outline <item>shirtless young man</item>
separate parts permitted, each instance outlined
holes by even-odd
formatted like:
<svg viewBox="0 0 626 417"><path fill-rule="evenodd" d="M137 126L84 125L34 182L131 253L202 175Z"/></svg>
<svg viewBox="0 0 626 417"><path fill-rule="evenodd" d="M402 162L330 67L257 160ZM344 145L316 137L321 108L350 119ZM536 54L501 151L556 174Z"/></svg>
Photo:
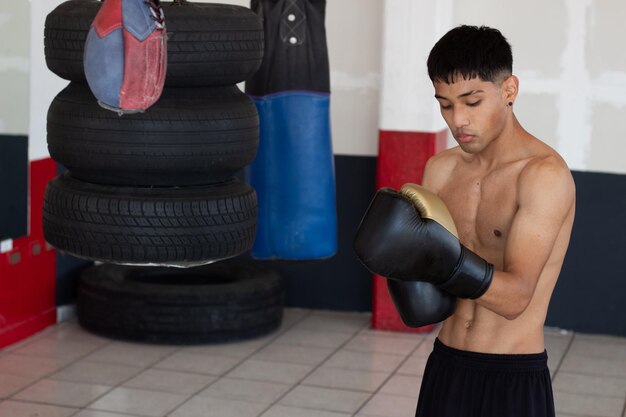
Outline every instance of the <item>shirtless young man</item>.
<svg viewBox="0 0 626 417"><path fill-rule="evenodd" d="M418 280L390 293L401 315L420 319L426 314L432 323L451 293L459 298L453 313L446 313L436 320L445 319L426 366L416 413L416 417L554 417L554 407L544 342L544 324L549 302L563 263L573 223L575 207L575 186L569 169L558 153L523 129L513 112L519 84L512 72L511 47L499 31L484 27L460 26L447 33L434 46L428 59L428 70L442 114L459 146L440 153L428 160L422 186L445 203L457 231L456 245L462 247L462 255L445 260L451 250L450 237L421 218L403 219L407 210L394 209L394 195L377 196L361 226L355 247L364 264L397 286L403 280ZM394 224L379 220L391 212ZM402 288L411 289L410 301L402 292ZM449 273L440 273L445 263L449 264ZM433 283L436 292L422 290ZM408 237L395 235L406 228ZM470 267L464 267L467 257Z"/></svg>
<svg viewBox="0 0 626 417"><path fill-rule="evenodd" d="M535 354L544 352L544 324L550 299L561 269L570 238L575 208L575 186L569 169L557 152L523 129L512 110L518 93L518 80L512 73L511 47L498 30L461 26L447 33L433 48L428 59L428 70L443 117L459 146L438 154L428 161L424 175L423 186L438 195L445 203L456 225L461 243L494 265L493 278L488 290L476 300L460 299L454 314L445 321L438 336L440 343L447 347L463 351L497 354ZM554 415L553 404L547 404L548 410L541 414L529 404L519 404L521 415L534 416ZM510 387L510 399L493 399L493 402L514 400L516 387ZM426 387L420 402L429 402L425 397L431 389ZM511 359L517 364L523 363L523 357ZM479 387L467 387L468 394Z"/></svg>

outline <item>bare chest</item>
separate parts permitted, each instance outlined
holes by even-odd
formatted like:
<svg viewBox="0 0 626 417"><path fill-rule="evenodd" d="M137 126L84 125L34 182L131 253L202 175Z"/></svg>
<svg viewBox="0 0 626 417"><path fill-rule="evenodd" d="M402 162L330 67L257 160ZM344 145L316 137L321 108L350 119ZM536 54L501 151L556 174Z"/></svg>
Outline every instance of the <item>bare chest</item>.
<svg viewBox="0 0 626 417"><path fill-rule="evenodd" d="M482 176L462 171L456 172L439 192L440 196L446 204L456 224L461 242L472 250L477 251L494 263L499 264L502 260L505 245L517 208L517 192L516 181L519 171L514 169L502 169Z"/></svg>

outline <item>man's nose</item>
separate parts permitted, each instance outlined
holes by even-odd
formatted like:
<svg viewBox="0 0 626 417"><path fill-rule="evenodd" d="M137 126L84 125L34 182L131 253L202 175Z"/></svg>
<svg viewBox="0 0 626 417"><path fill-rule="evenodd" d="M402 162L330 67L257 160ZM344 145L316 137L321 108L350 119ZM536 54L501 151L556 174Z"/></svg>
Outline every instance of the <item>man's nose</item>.
<svg viewBox="0 0 626 417"><path fill-rule="evenodd" d="M453 118L453 122L455 127L457 128L461 128L467 126L469 123L469 118L467 112L463 109L456 108L454 109Z"/></svg>

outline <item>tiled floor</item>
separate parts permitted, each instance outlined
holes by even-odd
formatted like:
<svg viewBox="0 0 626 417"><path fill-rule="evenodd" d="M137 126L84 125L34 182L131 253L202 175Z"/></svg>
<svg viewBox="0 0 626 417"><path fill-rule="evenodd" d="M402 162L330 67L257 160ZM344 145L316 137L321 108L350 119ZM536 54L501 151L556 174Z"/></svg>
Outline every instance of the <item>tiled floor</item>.
<svg viewBox="0 0 626 417"><path fill-rule="evenodd" d="M236 344L183 347L132 344L100 338L84 331L73 321L57 325L0 352L0 417L257 417L413 417L423 368L435 335L418 335L369 330L369 315L288 309L281 330L267 337ZM621 338L567 333L547 329L546 334L549 364L553 377L558 416L626 417L626 338Z"/></svg>

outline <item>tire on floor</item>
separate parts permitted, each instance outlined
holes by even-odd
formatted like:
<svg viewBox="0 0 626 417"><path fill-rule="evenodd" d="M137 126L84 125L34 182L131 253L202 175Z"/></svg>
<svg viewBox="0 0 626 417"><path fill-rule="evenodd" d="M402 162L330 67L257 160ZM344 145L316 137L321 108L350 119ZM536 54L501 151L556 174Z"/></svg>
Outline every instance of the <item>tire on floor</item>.
<svg viewBox="0 0 626 417"><path fill-rule="evenodd" d="M92 184L75 179L68 172L49 182L45 191L43 214L44 237L51 245L70 254L88 259L125 264L152 264L190 266L233 257L248 251L254 240L257 218L257 203L255 191L247 184L236 179L220 184L200 186L161 188L141 187L124 187Z"/></svg>
<svg viewBox="0 0 626 417"><path fill-rule="evenodd" d="M79 323L88 330L107 337L140 342L178 344L185 344L233 341L260 336L271 332L278 328L282 320L284 291L282 279L276 271L261 267L256 264L233 260L187 269L156 267L135 267L107 264L93 267L83 271L79 279L77 306Z"/></svg>
<svg viewBox="0 0 626 417"><path fill-rule="evenodd" d="M167 58L166 86L198 86L235 84L251 77L259 69L263 56L264 35L261 18L248 8L234 5L195 3L186 2L181 5L175 5L169 2L161 2L165 17L167 36ZM44 33L44 49L47 66L54 73L67 80L85 82L83 66L83 51L86 37L91 24L102 3L96 0L69 0L56 7L46 18Z"/></svg>
<svg viewBox="0 0 626 417"><path fill-rule="evenodd" d="M156 186L205 184L226 181L254 159L259 145L259 120L256 107L250 98L235 86L192 88L166 88L158 102L145 112L120 116L99 106L88 87L78 83L71 83L53 99L48 112L47 131L48 148L52 158L69 169L76 178L95 183L108 184Z"/></svg>

